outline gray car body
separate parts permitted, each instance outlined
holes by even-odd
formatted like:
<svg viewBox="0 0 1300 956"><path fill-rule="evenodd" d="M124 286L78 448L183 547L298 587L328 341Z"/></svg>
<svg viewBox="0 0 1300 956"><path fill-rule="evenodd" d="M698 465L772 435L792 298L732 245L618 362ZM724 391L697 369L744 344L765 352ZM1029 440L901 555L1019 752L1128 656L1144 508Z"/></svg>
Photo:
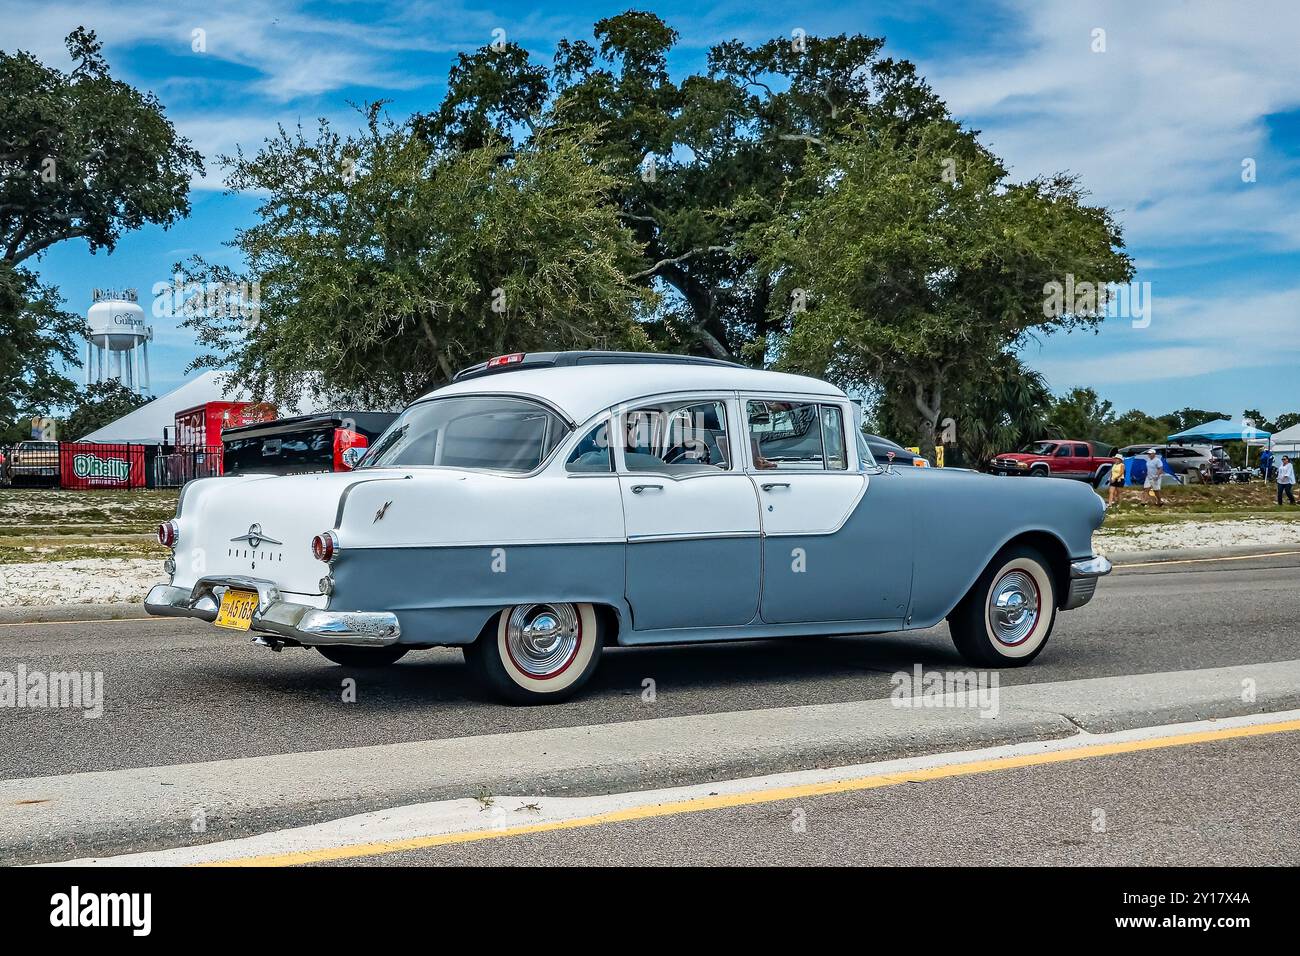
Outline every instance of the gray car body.
<svg viewBox="0 0 1300 956"><path fill-rule="evenodd" d="M418 646L471 643L503 607L538 602L586 602L612 608L619 619L616 641L625 645L884 632L930 627L945 619L1001 549L1017 541L1036 547L1049 560L1056 576L1058 606L1068 592L1069 562L1093 556L1091 537L1105 513L1099 497L1087 486L1073 482L1009 482L970 471L900 468L879 470L843 526L829 534L681 539L676 541L511 546L509 575L492 572L493 547L370 548L341 554L334 564L335 591L330 608L392 610L401 622L401 642ZM767 574L764 569L789 566L796 549L802 549L806 569L800 574ZM908 555L899 542L911 542Z"/></svg>

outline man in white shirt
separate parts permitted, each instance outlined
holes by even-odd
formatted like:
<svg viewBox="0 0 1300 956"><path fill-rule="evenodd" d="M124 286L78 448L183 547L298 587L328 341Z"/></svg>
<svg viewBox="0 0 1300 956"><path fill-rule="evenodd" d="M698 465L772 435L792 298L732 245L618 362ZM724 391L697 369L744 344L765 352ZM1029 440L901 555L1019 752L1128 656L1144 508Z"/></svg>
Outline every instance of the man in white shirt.
<svg viewBox="0 0 1300 956"><path fill-rule="evenodd" d="M1144 485L1149 497L1154 497L1157 506L1163 506L1163 501L1161 495L1161 484L1164 473L1162 460L1155 448L1148 450L1146 457L1147 470Z"/></svg>
<svg viewBox="0 0 1300 956"><path fill-rule="evenodd" d="M1290 504L1295 505L1296 501L1293 495L1293 486L1295 482L1295 473L1293 464L1288 456L1283 456L1281 465L1277 474L1277 502L1280 507L1282 503L1284 494Z"/></svg>

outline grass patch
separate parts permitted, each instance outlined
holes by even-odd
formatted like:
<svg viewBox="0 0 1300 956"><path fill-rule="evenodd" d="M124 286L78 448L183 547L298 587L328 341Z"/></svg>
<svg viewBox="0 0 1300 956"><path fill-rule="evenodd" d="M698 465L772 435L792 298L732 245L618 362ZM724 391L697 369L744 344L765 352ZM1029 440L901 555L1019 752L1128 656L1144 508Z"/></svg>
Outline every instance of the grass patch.
<svg viewBox="0 0 1300 956"><path fill-rule="evenodd" d="M1126 487L1119 501L1107 511L1104 527L1108 530L1137 525L1167 524L1191 519L1225 521L1254 519L1287 520L1300 520L1300 506L1277 506L1276 501L1276 486L1258 481L1241 484L1167 486L1161 490L1165 503L1162 508L1150 503L1145 490L1139 487ZM1097 492L1105 499L1105 490Z"/></svg>
<svg viewBox="0 0 1300 956"><path fill-rule="evenodd" d="M45 534L70 526L85 526L77 531L98 529L110 534L150 530L174 515L178 493L176 489L78 491L55 489L7 489L0 489L0 534Z"/></svg>

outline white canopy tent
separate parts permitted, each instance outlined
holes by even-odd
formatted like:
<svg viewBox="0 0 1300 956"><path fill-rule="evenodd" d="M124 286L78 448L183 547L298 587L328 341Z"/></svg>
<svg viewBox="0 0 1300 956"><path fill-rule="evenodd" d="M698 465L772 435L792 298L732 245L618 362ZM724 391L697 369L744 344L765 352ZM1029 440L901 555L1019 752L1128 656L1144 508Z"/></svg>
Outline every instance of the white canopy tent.
<svg viewBox="0 0 1300 956"><path fill-rule="evenodd" d="M215 370L201 373L170 392L159 397L108 425L84 436L74 436L78 441L113 443L164 444L164 427L168 441L175 441L174 428L176 413L215 401L252 401L251 396L245 391L229 385L230 372ZM306 414L332 407L326 399L316 400L305 392L294 408L280 408L280 415Z"/></svg>
<svg viewBox="0 0 1300 956"><path fill-rule="evenodd" d="M1280 460L1281 455L1287 455L1294 460L1300 452L1300 424L1297 424L1276 433L1272 437L1272 444L1271 449L1275 460Z"/></svg>

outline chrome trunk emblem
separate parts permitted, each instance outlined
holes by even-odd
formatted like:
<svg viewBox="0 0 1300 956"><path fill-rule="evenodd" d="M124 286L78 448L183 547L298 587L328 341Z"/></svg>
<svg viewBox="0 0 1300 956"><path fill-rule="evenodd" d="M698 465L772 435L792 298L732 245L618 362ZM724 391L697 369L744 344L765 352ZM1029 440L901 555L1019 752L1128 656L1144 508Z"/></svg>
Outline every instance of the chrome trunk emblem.
<svg viewBox="0 0 1300 956"><path fill-rule="evenodd" d="M247 534L229 539L233 542L247 542L252 549L258 549L262 543L267 543L275 545L282 545L283 542L276 540L265 535L259 523L255 523L249 526Z"/></svg>

